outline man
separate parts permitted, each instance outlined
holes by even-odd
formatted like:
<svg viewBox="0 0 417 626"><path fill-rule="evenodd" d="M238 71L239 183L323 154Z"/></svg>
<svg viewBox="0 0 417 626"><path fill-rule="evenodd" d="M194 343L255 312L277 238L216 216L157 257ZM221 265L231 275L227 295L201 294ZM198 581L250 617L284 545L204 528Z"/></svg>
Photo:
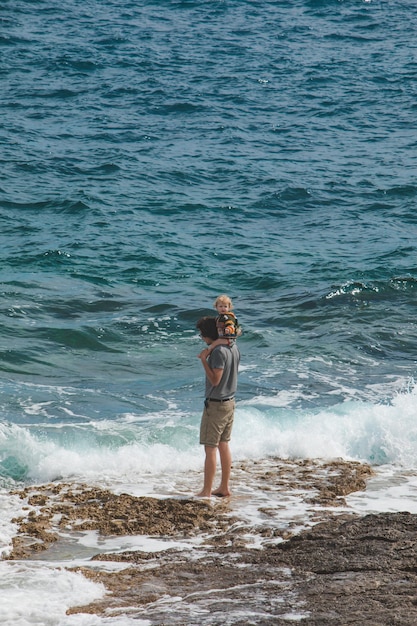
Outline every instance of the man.
<svg viewBox="0 0 417 626"><path fill-rule="evenodd" d="M240 358L240 353L234 341L232 346L219 345L210 352L205 348L198 356L205 371L206 378L204 411L202 416L200 430L200 444L205 445L204 486L198 497L209 497L213 495L221 497L226 497L231 495L229 482L230 478L232 458L229 444L234 416L238 369ZM218 338L215 317L205 317L198 320L197 327L204 342L209 346ZM221 469L221 481L219 486L216 490L212 491L213 482L215 477L217 461L217 450L219 450Z"/></svg>

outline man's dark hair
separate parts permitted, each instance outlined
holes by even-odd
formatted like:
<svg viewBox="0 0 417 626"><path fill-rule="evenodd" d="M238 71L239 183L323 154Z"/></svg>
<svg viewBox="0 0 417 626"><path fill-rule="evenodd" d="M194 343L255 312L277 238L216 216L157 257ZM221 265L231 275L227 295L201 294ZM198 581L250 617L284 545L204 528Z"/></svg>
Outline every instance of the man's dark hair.
<svg viewBox="0 0 417 626"><path fill-rule="evenodd" d="M203 317L197 322L196 327L200 332L202 336L214 340L218 339L218 334L215 317Z"/></svg>

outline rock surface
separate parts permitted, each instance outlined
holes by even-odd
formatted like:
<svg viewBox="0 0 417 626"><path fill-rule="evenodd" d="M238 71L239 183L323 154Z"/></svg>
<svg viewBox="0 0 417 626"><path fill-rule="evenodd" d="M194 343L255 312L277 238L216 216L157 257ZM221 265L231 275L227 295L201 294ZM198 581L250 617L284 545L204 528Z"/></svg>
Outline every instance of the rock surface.
<svg viewBox="0 0 417 626"><path fill-rule="evenodd" d="M282 625L296 622L307 626L348 625L372 626L395 625L409 626L417 624L417 516L406 513L385 513L360 517L344 512L336 512L334 506L350 492L364 487L371 470L366 466L342 462L326 465L326 481L322 476L323 465L298 463L292 478L283 472L282 461L278 462L276 474L265 477L269 485L281 481L292 481L291 489L303 488L307 499L316 503L315 519L322 519L312 527L294 535L276 526L251 527L237 518L233 498L214 503L193 499L136 498L125 494L118 495L96 488L56 484L27 489L19 493L28 505L28 515L19 520L20 529L11 558L34 558L38 552L60 541L60 532L97 530L104 536L142 533L162 537L199 537L199 542L189 549L171 549L153 553L137 551L96 554L90 565L77 569L87 577L103 584L109 592L102 600L83 607L74 607L69 613L93 613L109 616L126 614L148 620L150 624L213 625ZM259 533L261 548L248 546L246 537ZM106 562L119 563L118 571L106 570ZM265 518L276 513L265 511Z"/></svg>
<svg viewBox="0 0 417 626"><path fill-rule="evenodd" d="M328 624L389 625L416 626L417 620L417 516L406 513L385 513L359 518L339 518L320 524L277 548L273 557L277 565L285 564L293 570L297 592L305 601L310 617L301 623L313 626L324 626Z"/></svg>

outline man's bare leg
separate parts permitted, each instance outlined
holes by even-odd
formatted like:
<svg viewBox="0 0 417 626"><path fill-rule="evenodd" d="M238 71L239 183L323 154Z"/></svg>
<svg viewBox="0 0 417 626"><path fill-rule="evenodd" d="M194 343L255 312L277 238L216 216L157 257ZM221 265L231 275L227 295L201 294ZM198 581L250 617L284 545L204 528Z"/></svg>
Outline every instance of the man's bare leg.
<svg viewBox="0 0 417 626"><path fill-rule="evenodd" d="M204 483L203 490L196 495L199 497L210 497L212 493L212 487L216 471L217 457L217 447L209 446L205 446L205 453L204 476Z"/></svg>
<svg viewBox="0 0 417 626"><path fill-rule="evenodd" d="M220 497L227 497L231 495L230 486L230 480L232 461L232 457L230 447L228 442L219 442L219 448L221 467L221 482L219 487L211 494Z"/></svg>

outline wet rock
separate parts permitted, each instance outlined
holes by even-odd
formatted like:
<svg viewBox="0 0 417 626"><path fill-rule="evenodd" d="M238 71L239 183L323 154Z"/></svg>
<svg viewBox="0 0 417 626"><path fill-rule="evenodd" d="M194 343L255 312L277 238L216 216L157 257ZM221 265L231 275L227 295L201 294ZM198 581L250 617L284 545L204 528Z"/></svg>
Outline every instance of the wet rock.
<svg viewBox="0 0 417 626"><path fill-rule="evenodd" d="M361 518L337 518L321 524L281 545L267 556L278 566L286 565L291 568L294 574L298 594L304 598L310 616L300 622L309 626L344 625L352 624L380 626L397 625L409 626L417 624L417 516L406 513L385 513Z"/></svg>
<svg viewBox="0 0 417 626"><path fill-rule="evenodd" d="M105 600L90 606L74 608L71 612L94 611L105 615L132 605L132 591L137 606L142 605L137 615L149 618L152 624L188 624L192 606L201 611L210 599L210 624L223 624L226 613L230 624L247 624L288 626L290 616L304 626L337 626L353 624L360 626L411 626L417 624L417 516L404 513L371 515L361 518L344 516L327 521L273 548L258 550L220 548L195 561L178 552L159 556L153 567L146 571L130 566L121 572L84 572L90 577L106 586L111 593ZM166 610L156 601L168 596L176 597L175 610L168 623ZM246 607L247 619L230 620L237 606ZM126 555L126 562L138 560L132 555Z"/></svg>
<svg viewBox="0 0 417 626"><path fill-rule="evenodd" d="M16 493L38 508L29 511L27 517L13 520L19 527L19 537L15 539L13 549L9 559L26 558L30 556L31 549L36 552L48 548L51 543L59 539L59 532L63 530L74 532L96 530L102 536L147 535L161 537L183 537L219 530L230 524L230 518L223 517L222 513L227 507L227 503L218 503L215 509L207 500L163 498L137 497L126 494L117 495L105 490L83 486L77 489L69 485L61 484L59 490L55 484L37 487L34 495L29 488Z"/></svg>
<svg viewBox="0 0 417 626"><path fill-rule="evenodd" d="M260 505L261 523L252 525L237 517L233 499L214 503L193 499L136 498L127 494L116 495L98 488L59 484L28 488L19 493L29 506L27 515L16 521L20 529L11 558L35 557L37 552L59 540L60 533L96 529L102 536L140 534L162 537L200 537L192 549L168 549L156 553L135 551L97 555L91 567L76 568L87 577L104 585L109 592L101 601L71 609L68 613L94 613L104 616L125 615L145 619L151 624L197 624L224 625L225 621L236 626L252 624L286 626L294 621L305 626L389 626L417 624L417 516L406 513L384 513L359 517L339 510L347 494L364 488L373 471L368 466L349 462L289 461L277 460L275 466L270 461L267 473L261 464L247 462L235 471L250 472L252 479L259 478L259 489L273 490L274 494L302 493L312 512L309 522L312 527L300 532L298 520L279 526L280 507ZM100 561L114 561L127 566L112 572L100 568ZM248 544L247 536L258 537L257 549Z"/></svg>

